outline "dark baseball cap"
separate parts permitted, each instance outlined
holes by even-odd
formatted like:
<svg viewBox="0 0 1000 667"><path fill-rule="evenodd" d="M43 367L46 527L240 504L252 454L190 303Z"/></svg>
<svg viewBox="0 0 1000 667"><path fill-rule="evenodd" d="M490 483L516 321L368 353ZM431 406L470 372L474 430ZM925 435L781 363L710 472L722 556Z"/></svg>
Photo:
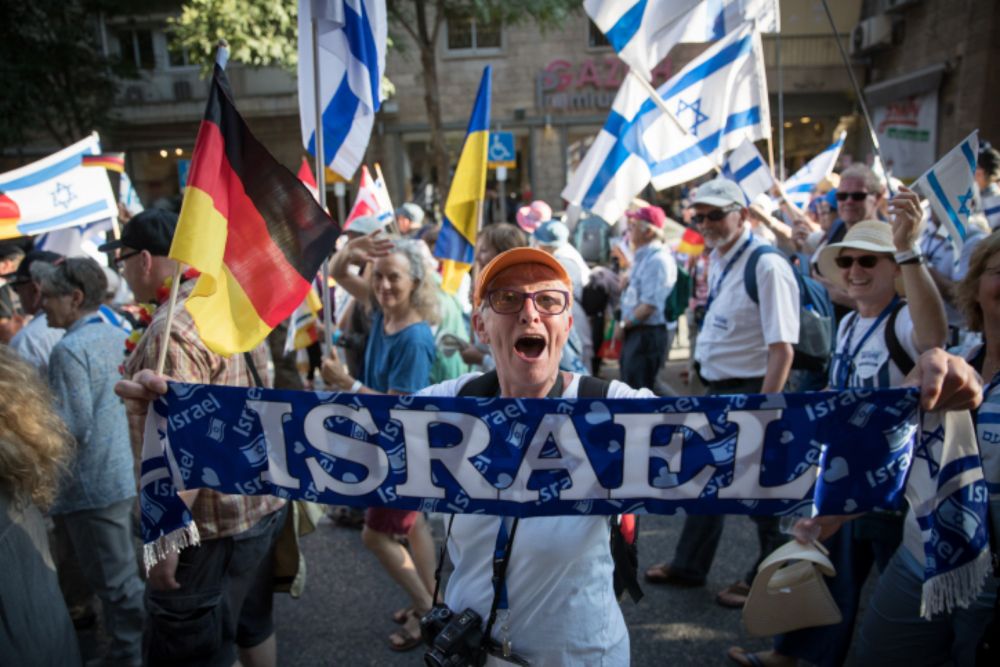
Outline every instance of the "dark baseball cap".
<svg viewBox="0 0 1000 667"><path fill-rule="evenodd" d="M49 263L53 263L64 257L58 253L42 250L33 250L26 254L15 272L3 275L2 278L6 279L12 284L26 283L31 281L30 267L34 262L39 261Z"/></svg>
<svg viewBox="0 0 1000 667"><path fill-rule="evenodd" d="M109 252L124 246L136 250L145 250L155 256L168 256L171 244L177 224L178 216L173 212L157 208L149 208L130 219L123 227L121 237L116 240L101 245L98 250L102 252Z"/></svg>

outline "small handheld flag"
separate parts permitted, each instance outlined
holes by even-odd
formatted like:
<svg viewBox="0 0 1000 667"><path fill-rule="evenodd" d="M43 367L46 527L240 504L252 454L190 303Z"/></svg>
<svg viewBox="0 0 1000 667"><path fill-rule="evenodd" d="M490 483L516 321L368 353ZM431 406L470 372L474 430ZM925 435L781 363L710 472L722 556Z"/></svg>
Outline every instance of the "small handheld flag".
<svg viewBox="0 0 1000 667"><path fill-rule="evenodd" d="M929 200L933 211L939 223L944 224L957 250L961 251L967 234L967 222L973 206L975 173L979 148L978 129L949 152L914 183L913 190Z"/></svg>
<svg viewBox="0 0 1000 667"><path fill-rule="evenodd" d="M113 172L124 173L125 167L125 154L122 152L114 152L112 153L105 153L94 155L86 155L82 157L81 164L86 167L100 167Z"/></svg>
<svg viewBox="0 0 1000 667"><path fill-rule="evenodd" d="M835 141L812 159L783 183L783 189L789 202L798 208L803 209L808 206L813 192L820 182L831 174L835 167L846 137L846 132L841 132Z"/></svg>

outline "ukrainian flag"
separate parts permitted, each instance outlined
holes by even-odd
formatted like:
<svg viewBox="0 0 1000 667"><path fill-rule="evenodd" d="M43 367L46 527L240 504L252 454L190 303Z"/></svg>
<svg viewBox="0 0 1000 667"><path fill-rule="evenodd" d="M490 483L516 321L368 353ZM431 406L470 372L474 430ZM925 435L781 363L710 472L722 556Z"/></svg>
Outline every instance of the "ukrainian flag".
<svg viewBox="0 0 1000 667"><path fill-rule="evenodd" d="M487 161L491 88L491 67L487 66L484 70L459 160L450 188L444 212L444 221L434 249L434 256L442 260L443 271L442 288L450 294L457 293L462 280L472 266L482 203L487 177Z"/></svg>

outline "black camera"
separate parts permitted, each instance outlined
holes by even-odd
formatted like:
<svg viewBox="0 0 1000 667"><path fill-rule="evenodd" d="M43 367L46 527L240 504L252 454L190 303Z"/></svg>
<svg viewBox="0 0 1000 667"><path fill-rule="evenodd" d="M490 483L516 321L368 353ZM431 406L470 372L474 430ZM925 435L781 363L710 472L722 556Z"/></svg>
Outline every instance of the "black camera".
<svg viewBox="0 0 1000 667"><path fill-rule="evenodd" d="M428 667L459 667L484 665L487 654L482 645L483 633L482 627L483 621L482 617L472 609L467 609L456 615L446 605L436 605L420 619L421 635L430 648L424 655L424 664Z"/></svg>

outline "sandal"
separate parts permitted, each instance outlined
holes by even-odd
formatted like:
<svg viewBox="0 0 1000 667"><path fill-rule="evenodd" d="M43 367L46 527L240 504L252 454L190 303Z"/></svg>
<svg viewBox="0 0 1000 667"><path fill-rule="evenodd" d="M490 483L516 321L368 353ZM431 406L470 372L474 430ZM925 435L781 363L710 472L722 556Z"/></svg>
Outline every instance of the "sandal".
<svg viewBox="0 0 1000 667"><path fill-rule="evenodd" d="M415 609L411 606L406 608L401 608L392 614L391 618L394 623L398 625L404 625L411 615L415 614Z"/></svg>
<svg viewBox="0 0 1000 667"><path fill-rule="evenodd" d="M704 585L703 581L700 582L680 575L668 564L662 563L648 567L645 572L645 580L650 583L657 584L664 584L682 587L699 587Z"/></svg>
<svg viewBox="0 0 1000 667"><path fill-rule="evenodd" d="M720 591L715 597L716 603L723 607L733 609L743 609L750 592L750 588L745 582L737 582Z"/></svg>
<svg viewBox="0 0 1000 667"><path fill-rule="evenodd" d="M792 657L779 654L774 651L767 651L756 653L746 651L739 647L731 647L727 652L727 657L735 663L744 667L793 667L797 664L797 660Z"/></svg>
<svg viewBox="0 0 1000 667"><path fill-rule="evenodd" d="M409 651L423 643L422 637L418 628L417 634L413 634L404 626L391 634L388 638L391 650L398 652L404 652ZM409 609L403 623L405 623L411 618L415 619L419 622L420 616L415 609Z"/></svg>

